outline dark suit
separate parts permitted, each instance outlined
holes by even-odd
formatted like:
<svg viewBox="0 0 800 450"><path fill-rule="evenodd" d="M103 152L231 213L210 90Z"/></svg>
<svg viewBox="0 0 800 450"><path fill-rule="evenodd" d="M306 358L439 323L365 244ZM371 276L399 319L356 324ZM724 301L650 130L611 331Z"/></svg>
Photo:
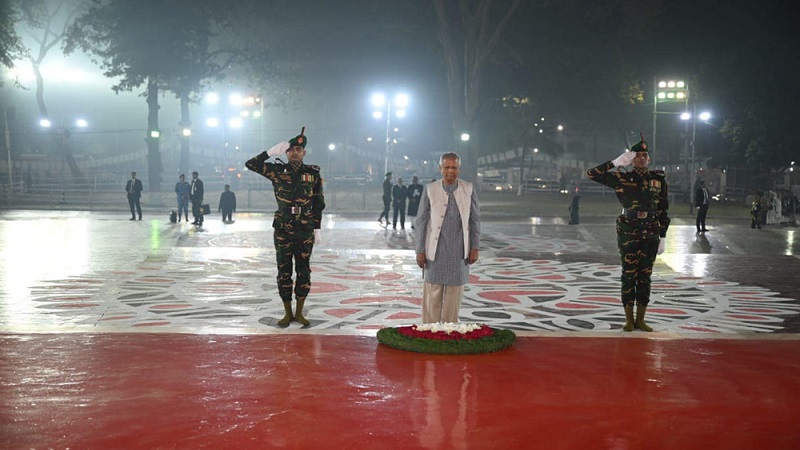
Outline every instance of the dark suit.
<svg viewBox="0 0 800 450"><path fill-rule="evenodd" d="M702 231L706 231L706 217L709 205L709 199L710 197L708 191L705 187L702 187L698 189L697 188L694 203L696 208L698 208L696 222L696 227L698 232Z"/></svg>
<svg viewBox="0 0 800 450"><path fill-rule="evenodd" d="M398 213L400 217L401 228L404 228L406 209L406 202L408 195L407 186L398 184L393 186L392 190L393 204L393 228L396 229L398 218Z"/></svg>
<svg viewBox="0 0 800 450"><path fill-rule="evenodd" d="M142 213L140 201L143 186L141 181L137 179L130 179L126 184L126 191L132 217L130 218L136 220L136 213L140 221L142 218Z"/></svg>
<svg viewBox="0 0 800 450"><path fill-rule="evenodd" d="M200 226L203 222L202 204L203 202L204 192L203 181L199 179L193 179L190 186L190 199L192 206L192 213L195 220L194 223Z"/></svg>
<svg viewBox="0 0 800 450"><path fill-rule="evenodd" d="M232 214L236 209L236 197L234 192L230 191L225 191L221 193L219 202L218 211L222 211L222 221L232 221Z"/></svg>

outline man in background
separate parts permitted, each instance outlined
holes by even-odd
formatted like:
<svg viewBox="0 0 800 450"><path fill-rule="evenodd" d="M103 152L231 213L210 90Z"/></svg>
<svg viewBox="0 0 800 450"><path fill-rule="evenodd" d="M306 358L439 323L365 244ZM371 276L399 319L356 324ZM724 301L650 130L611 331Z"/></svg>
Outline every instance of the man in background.
<svg viewBox="0 0 800 450"><path fill-rule="evenodd" d="M706 232L706 217L709 206L709 194L704 181L700 181L698 189L696 190L694 202L697 211L696 224L697 233Z"/></svg>
<svg viewBox="0 0 800 450"><path fill-rule="evenodd" d="M382 199L384 206L382 213L379 217L378 221L382 226L387 227L389 222L389 212L392 196L392 185L391 180L392 176L392 172L387 172L385 175L385 179L382 185L383 190ZM387 219L384 226L383 218Z"/></svg>
<svg viewBox="0 0 800 450"><path fill-rule="evenodd" d="M190 192L190 184L185 181L185 175L181 174L179 177L179 181L176 183L175 190L178 205L177 222L181 222L181 216L185 216L185 221L188 222L188 208Z"/></svg>
<svg viewBox="0 0 800 450"><path fill-rule="evenodd" d="M138 220L142 221L142 213L140 201L141 195L143 188L142 182L136 178L136 172L131 172L131 179L127 182L126 186L127 198L129 203L131 214L131 218L128 220L135 221L136 219L136 215L138 212Z"/></svg>
<svg viewBox="0 0 800 450"><path fill-rule="evenodd" d="M397 177L397 184L393 186L392 190L393 222L393 229L397 229L398 215L400 216L401 229L404 229L406 209L406 202L408 195L407 186L403 185L403 181L402 177Z"/></svg>
<svg viewBox="0 0 800 450"><path fill-rule="evenodd" d="M204 220L202 206L204 195L204 186L202 180L199 179L199 175L196 171L192 173L192 181L190 187L190 199L192 206L192 212L194 219L193 225L202 226Z"/></svg>

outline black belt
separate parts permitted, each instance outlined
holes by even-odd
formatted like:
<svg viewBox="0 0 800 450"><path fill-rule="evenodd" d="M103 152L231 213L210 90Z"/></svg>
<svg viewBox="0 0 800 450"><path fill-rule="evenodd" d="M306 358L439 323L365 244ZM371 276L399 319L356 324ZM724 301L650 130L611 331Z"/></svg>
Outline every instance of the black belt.
<svg viewBox="0 0 800 450"><path fill-rule="evenodd" d="M639 210L635 210L623 209L622 215L629 219L639 220L643 220L654 219L658 217L658 215L656 211Z"/></svg>
<svg viewBox="0 0 800 450"><path fill-rule="evenodd" d="M278 211L289 214L296 214L309 213L312 211L312 207L302 207L297 206L293 207L283 207L278 209Z"/></svg>

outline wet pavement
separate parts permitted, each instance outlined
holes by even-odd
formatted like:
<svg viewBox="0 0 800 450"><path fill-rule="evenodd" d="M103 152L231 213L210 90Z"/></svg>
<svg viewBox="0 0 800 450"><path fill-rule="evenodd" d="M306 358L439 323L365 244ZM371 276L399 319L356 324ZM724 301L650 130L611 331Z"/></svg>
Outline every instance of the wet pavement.
<svg viewBox="0 0 800 450"><path fill-rule="evenodd" d="M447 448L531 448L536 442L558 448L675 448L800 448L800 401L793 400L800 385L800 236L792 226L751 230L743 220L709 221L710 231L697 235L693 222L675 218L668 234L666 253L657 259L648 318L656 333L621 333L623 318L619 300L619 265L612 218L587 218L574 227L557 218L487 219L482 223L482 250L465 293L460 320L516 330L519 339L512 349L492 355L450 357L410 354L376 345L376 329L420 322L421 274L414 261L414 230L383 229L372 217L325 215L321 243L314 248L312 286L306 309L311 326L276 327L284 311L277 295L270 215L238 213L235 224L224 224L214 216L200 229L159 219L129 222L123 214L39 211L0 211L0 390L0 448L359 448L376 447Z"/></svg>
<svg viewBox="0 0 800 450"><path fill-rule="evenodd" d="M121 331L257 333L295 332L274 327L284 312L277 294L270 216L240 214L232 225L209 219L202 228L155 219L131 222L111 214L87 213L6 212L0 218L0 306L0 330L11 333ZM618 297L619 262L611 219L595 219L576 226L565 225L558 219L531 219L524 221L484 221L480 263L473 268L461 313L461 321L482 322L523 332L570 331L616 332L622 325ZM717 225L705 234L695 234L693 226L677 223L670 228L666 253L657 259L649 318L661 333L797 333L800 328L800 271L800 241L794 228L746 229L735 223ZM413 323L420 319L421 273L414 260L414 230L385 229L373 220L326 215L321 244L314 248L312 290L306 307L312 324L306 332L332 332L372 335L380 327Z"/></svg>

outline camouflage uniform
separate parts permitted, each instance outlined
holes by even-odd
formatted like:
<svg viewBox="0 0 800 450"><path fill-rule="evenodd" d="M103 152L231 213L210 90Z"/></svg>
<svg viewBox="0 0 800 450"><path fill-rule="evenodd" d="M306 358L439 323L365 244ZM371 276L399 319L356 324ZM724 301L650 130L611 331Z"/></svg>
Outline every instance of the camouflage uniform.
<svg viewBox="0 0 800 450"><path fill-rule="evenodd" d="M245 163L247 168L271 180L278 207L273 219L274 241L278 270L277 280L280 297L285 302L291 302L293 286L292 273L292 262L294 258L297 275L294 292L297 299L305 299L310 290L310 259L314 242L314 230L320 228L322 212L325 207L320 167L312 165L300 164L297 168L282 162L267 162L268 156L267 152L263 152Z"/></svg>
<svg viewBox="0 0 800 450"><path fill-rule="evenodd" d="M609 161L587 171L587 176L597 182L613 188L625 212L617 218L616 225L618 240L618 246L622 261L621 290L621 299L624 306L631 306L635 303L645 306L649 303L652 268L656 257L660 238L665 238L670 221L668 214L668 191L664 171L632 170L628 172L612 171L613 163Z"/></svg>

